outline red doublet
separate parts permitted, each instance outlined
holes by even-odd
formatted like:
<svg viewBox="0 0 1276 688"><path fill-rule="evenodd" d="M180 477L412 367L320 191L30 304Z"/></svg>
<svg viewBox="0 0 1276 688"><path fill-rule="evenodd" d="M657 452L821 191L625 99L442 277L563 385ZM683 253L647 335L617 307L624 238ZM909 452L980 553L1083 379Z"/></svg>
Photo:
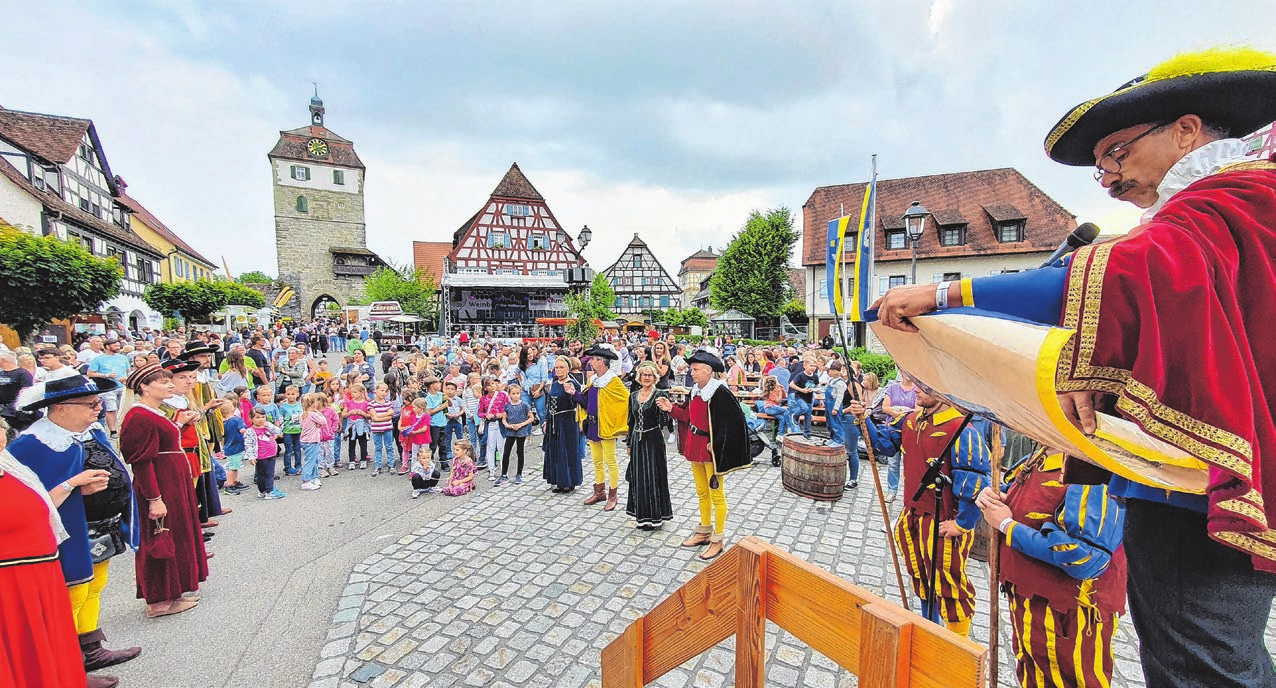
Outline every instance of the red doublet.
<svg viewBox="0 0 1276 688"><path fill-rule="evenodd" d="M924 491L919 499L912 500L928 468L928 460L939 457L962 422L962 414L953 409L946 409L930 417L923 417L920 411L912 413L905 422L901 437L903 484L906 507L924 515L932 515L936 509L933 491ZM940 521L953 520L957 513L956 501L950 487L944 487ZM951 479L951 467L946 460L940 472Z"/></svg>
<svg viewBox="0 0 1276 688"><path fill-rule="evenodd" d="M199 440L195 423L193 422L180 426L180 443L185 454L190 467L192 480L196 478L201 474L201 464L199 454Z"/></svg>
<svg viewBox="0 0 1276 688"><path fill-rule="evenodd" d="M687 406L674 405L670 415L684 426L684 445L682 451L687 460L694 462L712 462L712 455L709 444L709 421L708 404L698 395L693 395Z"/></svg>

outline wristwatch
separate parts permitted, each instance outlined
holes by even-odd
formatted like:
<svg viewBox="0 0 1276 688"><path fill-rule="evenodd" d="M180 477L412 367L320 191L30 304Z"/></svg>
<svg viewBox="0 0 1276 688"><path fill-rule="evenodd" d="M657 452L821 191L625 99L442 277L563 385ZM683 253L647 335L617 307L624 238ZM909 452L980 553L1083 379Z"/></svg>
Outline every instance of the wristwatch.
<svg viewBox="0 0 1276 688"><path fill-rule="evenodd" d="M69 493L73 492L76 488L71 485L68 481L65 481L60 484L60 487L67 491Z"/></svg>

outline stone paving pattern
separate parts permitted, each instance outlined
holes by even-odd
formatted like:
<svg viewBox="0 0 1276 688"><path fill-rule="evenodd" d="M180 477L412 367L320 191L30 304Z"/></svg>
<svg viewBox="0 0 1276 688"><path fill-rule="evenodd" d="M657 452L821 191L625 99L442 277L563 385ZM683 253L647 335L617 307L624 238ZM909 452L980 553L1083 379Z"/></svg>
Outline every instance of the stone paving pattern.
<svg viewBox="0 0 1276 688"><path fill-rule="evenodd" d="M624 482L618 509L610 513L580 504L586 494L554 495L540 479L540 454L529 444L528 483L492 488L485 472L478 475L479 492L460 498L426 494L422 499L456 500L450 514L410 534L354 567L341 598L309 688L419 688L423 686L600 687L600 651L627 627L707 565L695 557L698 550L678 547L698 520L693 482L685 461L671 452L669 476L676 518L661 531L650 533L636 529L624 513ZM729 506L728 543L754 534L894 602L898 597L867 464L862 464L860 487L836 503L820 503L788 493L781 487L780 470L760 462L725 479ZM767 685L788 687L839 688L856 685L856 678L778 627L767 623ZM730 639L655 681L655 686L711 688L733 685L734 641ZM1114 686L1143 686L1133 625L1123 616L1116 638ZM981 595L971 637L984 644L988 636L987 565L972 561L968 569ZM1008 622L1002 622L1002 686L1014 686ZM1270 622L1267 646L1276 648Z"/></svg>

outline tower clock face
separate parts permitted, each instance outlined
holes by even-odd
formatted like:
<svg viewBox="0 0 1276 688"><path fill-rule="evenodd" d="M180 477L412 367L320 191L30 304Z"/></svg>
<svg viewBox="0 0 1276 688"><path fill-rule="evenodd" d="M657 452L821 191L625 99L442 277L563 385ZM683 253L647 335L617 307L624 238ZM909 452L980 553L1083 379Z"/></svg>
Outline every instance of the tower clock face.
<svg viewBox="0 0 1276 688"><path fill-rule="evenodd" d="M317 158L326 158L329 153L329 148L327 143L321 139L317 138L311 138L307 144L307 149L310 155Z"/></svg>

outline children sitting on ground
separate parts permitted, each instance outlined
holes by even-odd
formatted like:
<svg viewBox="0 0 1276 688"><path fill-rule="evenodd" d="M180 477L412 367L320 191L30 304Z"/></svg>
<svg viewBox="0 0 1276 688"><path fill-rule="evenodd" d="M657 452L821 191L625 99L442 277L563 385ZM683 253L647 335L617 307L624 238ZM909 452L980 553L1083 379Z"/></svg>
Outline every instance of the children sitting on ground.
<svg viewBox="0 0 1276 688"><path fill-rule="evenodd" d="M411 480L413 489L411 499L418 499L422 493L437 493L443 491L438 487L438 483L441 478L441 472L432 466L429 449L425 445L417 448L416 459L411 470Z"/></svg>
<svg viewBox="0 0 1276 688"><path fill-rule="evenodd" d="M458 496L466 494L477 489L474 483L475 473L475 465L471 455L472 449L467 440L459 440L453 445L454 453L452 468L447 485L442 489L442 493L452 496Z"/></svg>
<svg viewBox="0 0 1276 688"><path fill-rule="evenodd" d="M325 404L326 397L321 393L309 393L302 400L301 431L299 435L303 460L301 471L302 482L300 489L310 491L318 489L322 486L319 477L320 444L330 444L322 440L323 431L328 425L328 420L321 411Z"/></svg>
<svg viewBox="0 0 1276 688"><path fill-rule="evenodd" d="M278 452L277 438L282 436L282 431L278 426L268 422L268 415L265 409L259 406L251 411L251 426L244 431L244 456L255 469L255 482L259 492L259 499L274 500L285 498L285 494L277 489L274 484L276 459Z"/></svg>

